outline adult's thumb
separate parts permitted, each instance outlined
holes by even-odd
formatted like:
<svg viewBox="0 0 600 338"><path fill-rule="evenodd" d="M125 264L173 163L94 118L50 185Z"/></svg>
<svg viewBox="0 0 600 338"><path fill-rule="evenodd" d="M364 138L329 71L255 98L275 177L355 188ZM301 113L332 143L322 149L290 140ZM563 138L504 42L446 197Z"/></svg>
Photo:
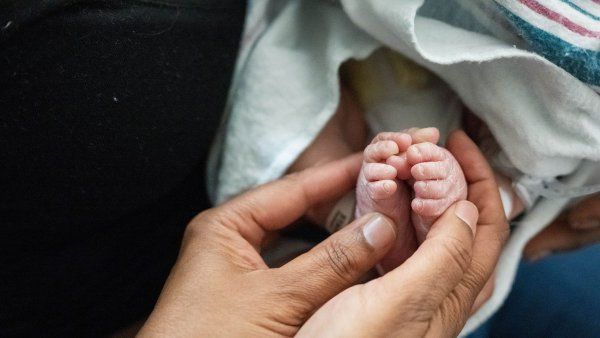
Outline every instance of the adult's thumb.
<svg viewBox="0 0 600 338"><path fill-rule="evenodd" d="M285 286L294 296L302 298L306 303L317 308L324 303L348 287L354 284L380 260L381 260L396 240L396 228L393 222L387 217L377 213L372 213L363 216L329 237L311 250L278 269L277 273L284 274L283 279L289 281Z"/></svg>

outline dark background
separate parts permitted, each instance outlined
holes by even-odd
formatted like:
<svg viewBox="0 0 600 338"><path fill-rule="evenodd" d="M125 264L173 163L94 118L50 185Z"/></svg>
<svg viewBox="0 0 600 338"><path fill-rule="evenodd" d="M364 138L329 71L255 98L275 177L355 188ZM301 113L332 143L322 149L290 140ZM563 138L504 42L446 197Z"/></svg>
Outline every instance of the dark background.
<svg viewBox="0 0 600 338"><path fill-rule="evenodd" d="M206 156L222 112L234 64L245 13L245 0L187 1L84 1L3 1L0 7L0 336L92 336L105 335L144 317L151 309L176 256L183 229L194 215L208 206L204 182Z"/></svg>

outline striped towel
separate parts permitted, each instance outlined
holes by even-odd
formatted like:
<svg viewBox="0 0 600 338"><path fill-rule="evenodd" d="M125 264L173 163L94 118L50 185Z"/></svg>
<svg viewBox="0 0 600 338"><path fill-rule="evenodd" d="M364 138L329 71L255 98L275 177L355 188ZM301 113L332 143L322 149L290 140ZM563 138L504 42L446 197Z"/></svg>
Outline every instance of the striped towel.
<svg viewBox="0 0 600 338"><path fill-rule="evenodd" d="M491 9L495 7L496 11L487 11L488 18L503 26L512 26L513 31L523 40L527 48L541 55L596 90L600 93L600 0L478 0L469 3L479 8ZM506 22L497 22L502 19Z"/></svg>

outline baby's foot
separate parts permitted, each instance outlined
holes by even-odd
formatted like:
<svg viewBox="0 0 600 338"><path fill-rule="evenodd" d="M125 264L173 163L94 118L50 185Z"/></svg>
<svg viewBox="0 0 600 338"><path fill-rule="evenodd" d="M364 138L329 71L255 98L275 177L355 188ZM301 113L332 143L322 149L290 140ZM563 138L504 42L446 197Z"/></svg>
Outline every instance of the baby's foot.
<svg viewBox="0 0 600 338"><path fill-rule="evenodd" d="M408 134L391 132L385 132L377 135L364 151L363 164L358 178L356 194L356 218L371 212L379 212L389 217L398 225L407 223L409 214L409 200L410 196L406 184L397 178L398 174L396 168L386 163L387 159L407 150L411 143L411 139Z"/></svg>
<svg viewBox="0 0 600 338"><path fill-rule="evenodd" d="M457 201L467 199L467 187L464 175L460 166L452 154L447 150L432 143L426 142L411 145L406 152L406 159L409 166L411 175L414 180L413 186L414 198L411 204L411 217L419 243L423 242L432 224L444 213L446 209Z"/></svg>
<svg viewBox="0 0 600 338"><path fill-rule="evenodd" d="M379 212L391 218L397 226L397 239L395 245L380 263L379 270L388 271L396 267L406 260L415 250L417 244L413 227L410 222L410 194L406 183L398 179L398 173L394 166L387 164L386 160L401 153L405 153L412 141L411 136L405 133L388 132L378 134L373 140L370 145L365 148L363 164L358 179L356 191L356 218L371 212Z"/></svg>

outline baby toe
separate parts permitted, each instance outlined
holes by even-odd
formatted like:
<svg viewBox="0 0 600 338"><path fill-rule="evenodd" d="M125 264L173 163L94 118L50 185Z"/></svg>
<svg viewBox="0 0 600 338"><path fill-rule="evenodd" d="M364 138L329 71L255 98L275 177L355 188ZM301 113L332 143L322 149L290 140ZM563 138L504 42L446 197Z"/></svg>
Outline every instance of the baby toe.
<svg viewBox="0 0 600 338"><path fill-rule="evenodd" d="M371 144L382 141L392 141L396 143L401 151L405 151L412 143L412 139L409 134L401 132L381 132L376 135L372 141Z"/></svg>
<svg viewBox="0 0 600 338"><path fill-rule="evenodd" d="M437 199L446 198L451 188L451 183L447 180L429 180L427 181L418 181L414 183L413 188L415 192L415 196L419 198L428 199Z"/></svg>
<svg viewBox="0 0 600 338"><path fill-rule="evenodd" d="M379 163L366 163L363 167L363 172L366 179L368 182L383 180L393 180L397 175L396 169L392 166L387 164Z"/></svg>
<svg viewBox="0 0 600 338"><path fill-rule="evenodd" d="M407 180L412 177L411 174L411 168L408 162L406 157L406 153L402 153L398 155L393 155L389 157L386 161L387 164L395 168L397 173L397 177L402 180Z"/></svg>
<svg viewBox="0 0 600 338"><path fill-rule="evenodd" d="M435 199L415 198L411 203L411 207L414 212L423 217L438 217L445 212L449 205L449 201L446 199Z"/></svg>
<svg viewBox="0 0 600 338"><path fill-rule="evenodd" d="M366 147L364 151L364 158L365 162L370 163L374 163L384 161L391 156L398 153L399 151L398 145L393 141L389 140L383 140L371 144Z"/></svg>
<svg viewBox="0 0 600 338"><path fill-rule="evenodd" d="M371 199L376 201L386 199L393 195L397 189L397 183L393 180L382 180L378 181L372 182L367 183L367 188L368 194Z"/></svg>
<svg viewBox="0 0 600 338"><path fill-rule="evenodd" d="M411 174L413 178L417 181L440 180L445 179L448 175L448 163L445 161L439 161L437 162L425 162L416 164L412 166L411 170Z"/></svg>
<svg viewBox="0 0 600 338"><path fill-rule="evenodd" d="M407 157L409 164L414 165L423 162L427 162L442 161L446 159L446 154L442 148L432 143L426 142L411 145L406 151Z"/></svg>

